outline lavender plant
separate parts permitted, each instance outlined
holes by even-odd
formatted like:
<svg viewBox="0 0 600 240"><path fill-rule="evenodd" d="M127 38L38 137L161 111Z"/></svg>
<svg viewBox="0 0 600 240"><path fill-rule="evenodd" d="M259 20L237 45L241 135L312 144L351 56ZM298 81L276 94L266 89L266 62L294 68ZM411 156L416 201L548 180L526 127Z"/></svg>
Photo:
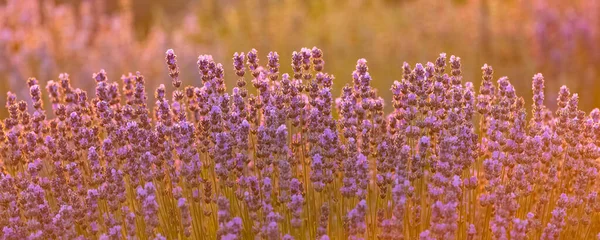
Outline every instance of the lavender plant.
<svg viewBox="0 0 600 240"><path fill-rule="evenodd" d="M109 80L104 69L92 75L96 85L94 97L71 85L68 73L61 74L58 81L48 81L45 87L51 103L51 114L45 111L40 83L34 77L27 80L32 106L8 92L6 107L10 116L0 123L0 236L5 239L424 239L589 239L600 236L599 162L600 152L600 109L587 113L578 109L578 96L564 87L559 92L557 111L553 114L544 104L544 77L537 73L532 80L533 100L531 119L527 119L525 101L517 95L508 78L503 77L494 82L492 66L484 65L478 94L472 82L463 82L460 57L441 55L432 63L403 66L404 77L391 85L393 112L385 116L384 101L372 86L366 59L358 59L351 83L344 87L339 98L333 99L331 89L334 76L324 72L323 52L316 47L291 53L292 73L281 74L279 55L271 51L261 66L257 50L233 54L233 65L237 79L236 86L229 92L225 85L224 67L207 54L198 58L199 86L182 87L177 59L174 50L167 50L165 59L173 90L170 97L166 85L160 85L154 92L154 109L147 106L152 94L145 89L145 78L141 73L122 75L120 84Z"/></svg>

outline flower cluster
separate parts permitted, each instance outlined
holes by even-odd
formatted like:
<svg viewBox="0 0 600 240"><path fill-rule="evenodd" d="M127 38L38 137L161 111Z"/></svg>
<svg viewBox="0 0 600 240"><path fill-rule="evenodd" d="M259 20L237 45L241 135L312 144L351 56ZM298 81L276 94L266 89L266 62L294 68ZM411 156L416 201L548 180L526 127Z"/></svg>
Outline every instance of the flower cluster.
<svg viewBox="0 0 600 240"><path fill-rule="evenodd" d="M165 59L173 88L170 97L166 85L160 85L154 92L154 109L148 105L152 95L145 87L146 80L141 73L123 75L119 81L110 81L104 69L92 75L96 85L94 97L71 85L68 73L60 74L58 81L48 81L45 88L51 103L49 114L43 106L43 88L36 78L27 80L33 108L9 92L6 105L9 115L0 125L0 238L6 239L384 239L592 239L600 230L600 161L600 109L587 113L578 109L578 96L561 87L554 114L544 103L544 77L537 73L532 80L533 100L532 117L527 119L525 102L505 76L494 82L492 66L482 66L483 79L478 94L473 83L463 81L460 57L441 55L433 62L412 66L404 62L402 79L391 85L393 111L385 116L383 99L371 85L372 79L365 59L358 60L350 84L344 86L338 98L332 97L333 75L324 72L325 61L321 50L315 47L291 53L292 73L279 73L279 54L271 51L261 66L257 50L233 54L233 67L237 80L230 92L225 85L224 66L208 55L198 56L198 86L182 87L175 51L167 50Z"/></svg>

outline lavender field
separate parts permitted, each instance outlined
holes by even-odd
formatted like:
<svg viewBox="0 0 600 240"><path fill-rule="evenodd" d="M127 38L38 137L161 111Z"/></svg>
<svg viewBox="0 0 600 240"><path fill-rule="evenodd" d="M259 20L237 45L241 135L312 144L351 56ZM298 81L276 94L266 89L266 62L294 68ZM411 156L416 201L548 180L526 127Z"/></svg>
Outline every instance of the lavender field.
<svg viewBox="0 0 600 240"><path fill-rule="evenodd" d="M360 41L338 41L352 51L341 56L334 42L286 51L303 40L282 48L274 39L273 49L263 41L255 41L253 33L236 33L249 39L227 57L222 57L236 46L234 40L204 32L223 42L206 44L190 35L196 20L181 19L189 24L169 32L151 31L145 40L136 39L133 22L133 12L122 11L116 18L93 14L103 2L86 0L77 5L11 0L0 4L0 63L0 75L7 92L0 127L0 239L320 239L470 239L600 239L600 110L595 107L597 68L595 52L581 52L598 34L585 13L562 20L549 3L538 1L533 46L540 46L534 58L524 57L529 63L500 61L493 45L467 51L455 44L448 47L475 59L434 52L421 63L410 61L441 46L421 51L391 47L391 53L406 56L406 62L384 54L387 45L376 46L365 52ZM406 3L348 1L373 11L365 11L365 21L386 18L382 25L394 25L393 13L423 8ZM232 19L252 1L224 2L223 10L204 1L194 7L212 9L211 18L223 11ZM445 6L459 13L475 9L494 12L499 3L483 0ZM573 32L552 38L554 23L570 22ZM299 4L291 1L260 9L290 9ZM341 2L331 1L306 1L325 9ZM590 6L575 1L573 10L592 11ZM61 17L71 31L58 27L60 22L42 20ZM123 0L120 6L131 10L136 2ZM508 73L493 68L486 55ZM364 53L376 61L351 56ZM154 34L165 34L170 40L159 40ZM414 45L425 49L429 40ZM327 13L335 15L352 14L343 11ZM88 14L70 15L73 9ZM569 88L573 83L583 96ZM394 35L381 28L377 33ZM270 36L285 38L281 33Z"/></svg>

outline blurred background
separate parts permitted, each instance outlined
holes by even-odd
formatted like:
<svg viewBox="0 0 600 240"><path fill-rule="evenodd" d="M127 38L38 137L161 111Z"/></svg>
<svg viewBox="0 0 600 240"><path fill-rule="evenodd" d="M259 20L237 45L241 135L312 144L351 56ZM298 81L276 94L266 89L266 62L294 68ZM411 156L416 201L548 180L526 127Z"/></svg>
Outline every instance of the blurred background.
<svg viewBox="0 0 600 240"><path fill-rule="evenodd" d="M27 77L36 77L42 86L63 72L70 73L73 86L84 89L93 94L94 82L91 74L105 68L111 81L119 81L122 74L138 71L145 75L151 92L161 83L171 86L164 59L166 50L172 47L177 55L183 84L200 85L196 67L197 55L210 54L225 66L230 87L235 80L231 59L234 52L257 48L263 64L269 51L277 51L281 58L281 72L291 72L290 59L292 51L316 45L324 51L325 71L335 75L334 94L338 94L342 86L349 82L357 59L366 57L375 87L387 101L391 100L389 88L393 81L402 77L402 64L432 61L442 52L462 57L464 81L472 81L478 88L481 77L481 66L485 63L492 64L496 78L507 75L517 89L517 93L527 99L527 105L531 104L531 77L541 71L546 79L546 105L554 106L559 86L567 84L573 92L580 93L581 106L585 111L600 105L600 50L600 1L596 0L304 0L211 0L203 1L181 0L0 0L0 104L4 106L7 91L16 92L20 98L28 98ZM6 117L6 109L1 108L0 117Z"/></svg>

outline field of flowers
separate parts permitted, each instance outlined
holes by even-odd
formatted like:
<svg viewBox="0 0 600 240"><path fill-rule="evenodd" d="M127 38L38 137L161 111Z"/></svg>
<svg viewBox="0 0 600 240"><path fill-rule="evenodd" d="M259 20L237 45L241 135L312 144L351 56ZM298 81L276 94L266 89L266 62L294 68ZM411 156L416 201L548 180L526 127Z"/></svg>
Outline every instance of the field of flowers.
<svg viewBox="0 0 600 240"><path fill-rule="evenodd" d="M275 51L288 54L306 46L318 46L332 58L328 65L328 71L339 78L333 86L337 93L351 79L348 72L359 58L369 59L371 74L380 80L372 84L379 89L387 89L394 79L402 74L402 62L425 62L442 51L463 57L466 78L472 81L479 78L478 73L483 62L492 65L504 76L511 76L519 94L526 98L527 105L531 105L528 76L540 71L547 76L547 104L554 106L560 86L568 84L574 92L581 93L581 107L588 112L600 104L600 98L594 98L600 88L599 81L595 81L600 75L597 64L600 57L600 2L584 0L534 0L530 1L508 0L308 0L304 1L244 0L200 1L178 0L163 1L151 0L1 0L0 5L0 82L0 92L12 91L23 99L28 96L25 79L34 76L44 83L57 77L61 72L68 72L73 82L90 93L95 87L89 77L103 67L114 80L129 72L142 71L146 77L148 86L153 89L163 82L166 71L158 60L167 48L179 49L181 80L186 84L198 84L195 61L199 54L210 53L218 63L227 61L234 52L255 48L264 51ZM389 91L382 91L380 96L389 101L393 97ZM285 72L292 71L290 64L282 64L281 69ZM0 117L7 117L7 111L0 108ZM231 69L225 68L226 75L235 74ZM5 105L4 98L0 98L0 105ZM387 105L384 110L391 111L391 105Z"/></svg>
<svg viewBox="0 0 600 240"><path fill-rule="evenodd" d="M566 7L559 1L508 2L484 1L305 1L212 1L190 4L191 14L171 17L157 12L150 28L138 27L137 1L87 1L57 5L53 1L9 0L0 3L0 78L7 93L0 123L0 239L434 239L600 239L600 113L596 87L599 25L594 22L599 3L576 0ZM506 17L524 24L498 23ZM498 76L495 72L522 78L527 81ZM445 48L466 58L444 54Z"/></svg>

